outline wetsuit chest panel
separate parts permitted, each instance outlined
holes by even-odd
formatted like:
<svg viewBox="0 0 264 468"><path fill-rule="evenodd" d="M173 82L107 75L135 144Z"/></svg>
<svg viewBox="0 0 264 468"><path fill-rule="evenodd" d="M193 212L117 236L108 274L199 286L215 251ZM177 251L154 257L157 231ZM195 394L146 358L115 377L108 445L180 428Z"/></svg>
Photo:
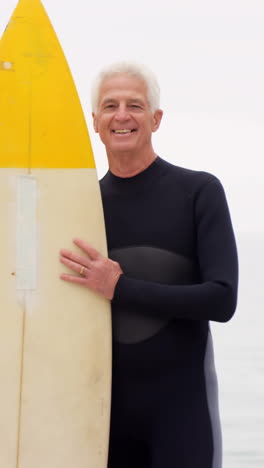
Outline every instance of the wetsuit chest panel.
<svg viewBox="0 0 264 468"><path fill-rule="evenodd" d="M190 284L194 282L194 266L190 260L179 254L151 246L132 246L124 248L109 250L109 256L111 259L119 262L125 274L133 278L149 281L156 283L171 284ZM150 337L154 335L163 327L169 322L161 318L157 318L146 316L139 310L134 310L128 303L126 306L115 304L113 308L113 328L114 338L121 343L134 343Z"/></svg>

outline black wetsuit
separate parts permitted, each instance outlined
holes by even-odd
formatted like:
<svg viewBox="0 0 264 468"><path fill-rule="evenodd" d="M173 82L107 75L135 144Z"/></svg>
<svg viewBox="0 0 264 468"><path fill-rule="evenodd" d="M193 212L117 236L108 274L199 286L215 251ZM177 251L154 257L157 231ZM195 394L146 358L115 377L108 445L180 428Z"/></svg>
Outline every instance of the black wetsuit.
<svg viewBox="0 0 264 468"><path fill-rule="evenodd" d="M225 322L232 317L236 306L238 267L235 242L229 213L223 189L217 178L208 173L193 171L174 166L158 157L145 171L131 178L119 178L108 172L101 182L101 186L110 258L118 260L125 273L119 279L112 304L113 330L113 385L109 468L221 468L221 433L218 410L217 386L209 321Z"/></svg>

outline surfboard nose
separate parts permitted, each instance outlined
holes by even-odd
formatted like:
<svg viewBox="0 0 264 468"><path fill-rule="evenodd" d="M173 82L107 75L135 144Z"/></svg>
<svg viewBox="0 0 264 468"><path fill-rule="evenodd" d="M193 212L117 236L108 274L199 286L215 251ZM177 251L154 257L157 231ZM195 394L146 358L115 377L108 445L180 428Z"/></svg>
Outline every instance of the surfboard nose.
<svg viewBox="0 0 264 468"><path fill-rule="evenodd" d="M75 85L70 70L55 32L42 4L39 0L20 0L11 18L0 42L0 167L41 168L95 168L92 149L85 119Z"/></svg>

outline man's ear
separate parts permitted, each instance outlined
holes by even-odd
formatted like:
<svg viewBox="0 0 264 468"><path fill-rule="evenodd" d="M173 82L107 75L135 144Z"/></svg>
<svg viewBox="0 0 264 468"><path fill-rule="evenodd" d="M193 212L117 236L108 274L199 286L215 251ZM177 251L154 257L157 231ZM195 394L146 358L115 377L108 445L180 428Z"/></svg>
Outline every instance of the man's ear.
<svg viewBox="0 0 264 468"><path fill-rule="evenodd" d="M154 112L153 117L153 121L152 132L156 132L158 129L160 125L162 119L163 113L164 112L160 109L158 109Z"/></svg>
<svg viewBox="0 0 264 468"><path fill-rule="evenodd" d="M93 112L92 111L93 125L94 129L96 133L98 133L98 129L97 120L96 114Z"/></svg>

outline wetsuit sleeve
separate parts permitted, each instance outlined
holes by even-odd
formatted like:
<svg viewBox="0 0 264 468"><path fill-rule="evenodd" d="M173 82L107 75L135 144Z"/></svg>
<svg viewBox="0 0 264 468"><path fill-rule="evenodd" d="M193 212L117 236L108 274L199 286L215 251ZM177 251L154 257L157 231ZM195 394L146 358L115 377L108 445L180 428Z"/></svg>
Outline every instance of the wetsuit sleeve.
<svg viewBox="0 0 264 468"><path fill-rule="evenodd" d="M194 210L197 245L197 256L199 265L201 281L199 284L187 285L166 285L131 278L123 274L117 284L113 301L118 304L131 305L139 308L145 315L170 319L177 318L199 320L208 320L220 322L226 322L231 318L236 308L238 273L237 253L233 230L225 194L221 184L215 177L205 184L196 194L194 201Z"/></svg>

